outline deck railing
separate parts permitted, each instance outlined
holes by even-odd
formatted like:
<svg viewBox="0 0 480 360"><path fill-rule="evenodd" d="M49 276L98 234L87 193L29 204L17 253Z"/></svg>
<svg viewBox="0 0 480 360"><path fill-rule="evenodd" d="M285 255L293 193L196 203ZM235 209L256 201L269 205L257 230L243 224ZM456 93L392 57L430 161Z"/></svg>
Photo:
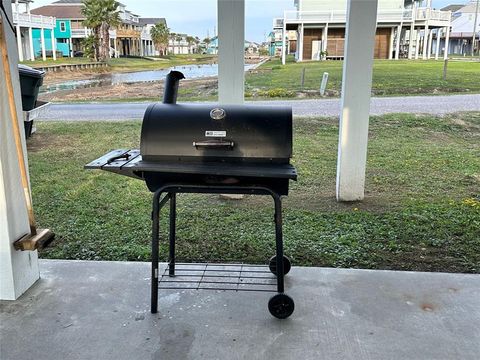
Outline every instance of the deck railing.
<svg viewBox="0 0 480 360"><path fill-rule="evenodd" d="M450 22L451 13L447 11L434 10L430 8L420 8L416 10L415 14L413 9L385 10L380 10L377 15L377 23L404 22L409 22L413 20L414 14L415 16L415 20L430 20ZM336 11L285 11L284 15L284 19L278 18L274 19L273 24L274 28L282 28L284 21L293 23L297 22L314 23L346 23L346 11L340 10Z"/></svg>
<svg viewBox="0 0 480 360"><path fill-rule="evenodd" d="M55 27L56 21L55 17L50 17L46 16L29 14L25 13L18 13L14 11L13 14L13 21L14 25L20 25L21 27L44 28L51 29Z"/></svg>

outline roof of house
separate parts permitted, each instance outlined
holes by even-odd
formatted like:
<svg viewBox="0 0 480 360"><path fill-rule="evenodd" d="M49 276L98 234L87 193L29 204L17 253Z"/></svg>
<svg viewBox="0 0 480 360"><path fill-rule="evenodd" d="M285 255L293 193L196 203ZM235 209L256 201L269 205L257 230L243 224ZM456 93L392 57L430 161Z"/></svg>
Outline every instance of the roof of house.
<svg viewBox="0 0 480 360"><path fill-rule="evenodd" d="M69 6L55 5L50 5L44 6L31 10L31 13L37 15L51 16L62 19L83 19L85 18L81 11L83 5L75 5ZM75 0L59 0L62 1L77 1Z"/></svg>
<svg viewBox="0 0 480 360"><path fill-rule="evenodd" d="M459 10L460 9L466 5L464 4L452 4L445 7L441 8L441 11L448 11L455 12Z"/></svg>
<svg viewBox="0 0 480 360"><path fill-rule="evenodd" d="M461 9L457 10L462 13L475 13L476 11L476 1L471 1L471 2L466 5L464 5Z"/></svg>
<svg viewBox="0 0 480 360"><path fill-rule="evenodd" d="M156 24L161 23L165 25L167 25L166 20L165 18L139 18L139 20L138 24L143 26L144 25Z"/></svg>

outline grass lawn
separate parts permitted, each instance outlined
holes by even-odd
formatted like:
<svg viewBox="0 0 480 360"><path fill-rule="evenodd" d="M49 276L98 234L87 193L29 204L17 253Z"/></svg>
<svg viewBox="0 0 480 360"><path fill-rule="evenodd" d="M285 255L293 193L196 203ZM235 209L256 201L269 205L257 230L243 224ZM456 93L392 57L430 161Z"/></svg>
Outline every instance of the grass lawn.
<svg viewBox="0 0 480 360"><path fill-rule="evenodd" d="M372 95L380 96L463 93L480 93L480 62L449 61L447 79L443 81L443 61L378 60L374 63ZM300 95L306 97L317 97L323 73L329 72L328 96L339 96L341 87L343 61L306 62L300 63L295 62L290 57L288 63L282 67L280 60L273 60L266 63L246 78L246 97L296 97ZM305 67L305 84L303 90L301 86L301 75Z"/></svg>
<svg viewBox="0 0 480 360"><path fill-rule="evenodd" d="M210 63L216 61L216 56L212 55L196 54L191 54L187 55L172 55L162 58L158 57L157 61L139 58L117 58L109 60L109 64L112 68L113 71L137 71L159 69L180 65L201 64Z"/></svg>
<svg viewBox="0 0 480 360"><path fill-rule="evenodd" d="M92 60L87 58L81 57L73 57L75 58L67 57L61 57L54 61L53 58L47 58L45 62L41 59L38 59L34 61L29 60L21 62L21 64L27 65L33 67L40 67L57 65L70 64L75 64L88 63L93 62Z"/></svg>
<svg viewBox="0 0 480 360"><path fill-rule="evenodd" d="M217 60L215 55L193 54L187 55L172 55L162 58L156 57L161 60L156 61L142 58L114 58L109 60L108 63L113 71L138 71L164 68L178 65L197 64L210 63ZM34 67L39 67L57 65L87 63L94 62L91 59L83 57L78 57L70 58L65 56L54 61L53 58L49 58L45 61L38 59L34 61L24 61L20 63Z"/></svg>
<svg viewBox="0 0 480 360"><path fill-rule="evenodd" d="M323 118L296 118L295 124L293 161L299 172L299 181L292 184L290 194L284 201L284 235L286 252L292 259L294 265L461 272L480 273L480 112L440 117L417 115L393 115L371 118L365 202L340 204L335 201L335 174L338 128L336 119ZM44 122L37 124L37 132L28 142L30 170L36 214L40 226L51 228L57 235L50 248L40 252L43 258L124 260L149 261L151 195L140 181L105 172L83 170L83 165L112 149L139 146L140 122L102 122L80 123ZM178 201L178 257L190 261L220 260L265 263L274 252L273 210L269 198L248 196L242 201L227 201L213 195L180 195ZM161 256L166 259L166 218L163 218Z"/></svg>

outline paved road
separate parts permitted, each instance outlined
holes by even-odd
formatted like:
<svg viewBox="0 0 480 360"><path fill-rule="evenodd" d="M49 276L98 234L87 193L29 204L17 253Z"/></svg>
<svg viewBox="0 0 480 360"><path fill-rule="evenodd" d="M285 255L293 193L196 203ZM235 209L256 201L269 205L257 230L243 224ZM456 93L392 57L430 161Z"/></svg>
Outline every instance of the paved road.
<svg viewBox="0 0 480 360"><path fill-rule="evenodd" d="M372 98L371 107L371 114L376 115L391 113L418 113L441 114L462 111L480 111L480 94L471 94L469 95L429 96L395 97ZM106 120L111 121L120 120L141 119L148 103L84 103L80 104L52 104L48 112L43 115L39 120L54 120L85 121ZM338 116L340 109L340 99L316 99L314 100L295 100L263 101L253 102L260 105L288 105L293 107L294 116Z"/></svg>

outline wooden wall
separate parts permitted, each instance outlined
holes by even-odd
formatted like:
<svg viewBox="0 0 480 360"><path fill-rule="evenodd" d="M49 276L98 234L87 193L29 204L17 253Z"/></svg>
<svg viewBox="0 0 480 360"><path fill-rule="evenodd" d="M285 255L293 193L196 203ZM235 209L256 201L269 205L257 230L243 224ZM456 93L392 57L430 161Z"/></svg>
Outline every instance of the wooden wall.
<svg viewBox="0 0 480 360"><path fill-rule="evenodd" d="M345 28L329 28L328 33L327 53L329 57L339 57L344 56L345 38ZM375 59L388 59L389 55L389 48L391 32L391 28L378 28L376 32L374 56ZM321 40L322 33L322 29L304 29L304 36L303 59L309 61L312 57L312 40Z"/></svg>
<svg viewBox="0 0 480 360"><path fill-rule="evenodd" d="M375 39L374 58L377 59L388 59L389 57L389 49L391 32L391 28L377 28Z"/></svg>
<svg viewBox="0 0 480 360"><path fill-rule="evenodd" d="M305 30L304 28L304 37L303 56L303 60L311 60L312 58L312 41L317 40L321 40L322 38L322 29L319 28L315 29L310 29L306 28Z"/></svg>

